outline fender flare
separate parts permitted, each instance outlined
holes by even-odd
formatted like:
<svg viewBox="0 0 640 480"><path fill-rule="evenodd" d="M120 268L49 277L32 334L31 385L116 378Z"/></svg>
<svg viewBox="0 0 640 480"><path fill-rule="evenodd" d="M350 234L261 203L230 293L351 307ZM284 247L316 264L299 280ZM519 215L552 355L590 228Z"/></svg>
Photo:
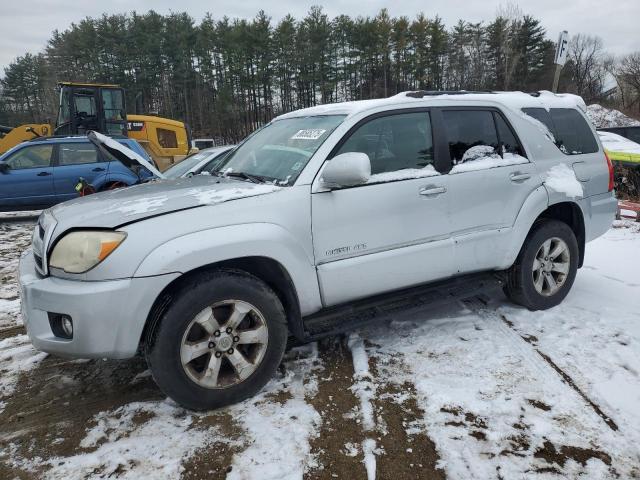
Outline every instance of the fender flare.
<svg viewBox="0 0 640 480"><path fill-rule="evenodd" d="M313 260L300 243L284 228L278 225L269 223L249 223L213 228L191 233L171 239L152 250L142 261L134 273L134 277L144 277L175 273L184 274L217 263L245 257L264 257L279 263L290 277L296 290L302 316L317 311L321 306L318 282Z"/></svg>
<svg viewBox="0 0 640 480"><path fill-rule="evenodd" d="M503 258L499 267L505 269L510 267L515 261L529 232L535 221L549 206L549 200L548 193L545 187L541 185L531 192L524 202L519 211L511 231L510 239L505 250Z"/></svg>

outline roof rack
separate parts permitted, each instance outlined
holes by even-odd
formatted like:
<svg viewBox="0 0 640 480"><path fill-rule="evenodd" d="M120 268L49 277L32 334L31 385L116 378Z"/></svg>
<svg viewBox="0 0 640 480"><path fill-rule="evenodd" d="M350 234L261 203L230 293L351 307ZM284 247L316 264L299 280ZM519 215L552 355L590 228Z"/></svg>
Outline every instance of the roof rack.
<svg viewBox="0 0 640 480"><path fill-rule="evenodd" d="M420 90L416 91L411 91L406 93L406 97L417 98L422 98L426 96L453 95L478 94L493 94L496 92L487 90L483 91L452 90Z"/></svg>
<svg viewBox="0 0 640 480"><path fill-rule="evenodd" d="M496 91L488 90L469 91L467 90L441 90L443 91L435 90L419 90L415 91L410 91L405 94L407 97L416 98L422 98L428 96L451 95L479 94L492 94L501 93ZM541 91L534 91L532 92L525 92L529 95L535 97L541 97Z"/></svg>
<svg viewBox="0 0 640 480"><path fill-rule="evenodd" d="M58 135L44 136L40 136L27 140L29 142L35 142L52 139L67 139L82 138L86 138L88 134L78 134L74 135ZM107 135L111 138L118 139L129 138L123 135Z"/></svg>

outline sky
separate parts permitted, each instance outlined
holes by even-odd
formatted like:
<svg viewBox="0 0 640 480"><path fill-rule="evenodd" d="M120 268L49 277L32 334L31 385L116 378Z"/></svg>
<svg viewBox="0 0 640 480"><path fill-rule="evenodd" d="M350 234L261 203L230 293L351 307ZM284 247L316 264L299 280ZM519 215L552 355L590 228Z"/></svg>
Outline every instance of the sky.
<svg viewBox="0 0 640 480"><path fill-rule="evenodd" d="M71 23L79 21L88 16L95 17L105 13L122 13L134 10L141 12L153 9L162 14L171 11L186 11L198 21L209 11L216 19L226 15L230 17L253 18L261 8L276 21L290 13L297 18L303 17L312 5L321 5L330 18L343 14L354 16L373 16L383 8L387 8L391 16L405 15L411 18L421 11L428 17L440 16L449 28L460 19L474 22L491 20L500 6L508 3L504 0L404 0L400 1L366 0L326 0L322 1L280 0L272 3L255 0L218 0L211 2L192 0L171 1L165 0L111 0L107 2L92 0L81 2L74 0L3 0L0 9L0 75L13 59L28 52L35 53L43 50L53 30L65 30ZM549 38L555 41L562 30L568 30L571 35L578 33L601 36L607 51L616 55L624 55L634 51L640 51L640 0L521 0L512 3L519 6L522 11L541 20Z"/></svg>

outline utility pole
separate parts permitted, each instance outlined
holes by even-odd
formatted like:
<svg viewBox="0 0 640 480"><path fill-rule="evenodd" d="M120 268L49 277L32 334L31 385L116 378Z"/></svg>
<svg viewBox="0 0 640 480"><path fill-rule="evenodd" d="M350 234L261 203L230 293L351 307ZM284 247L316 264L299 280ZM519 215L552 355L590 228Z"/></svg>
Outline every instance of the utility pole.
<svg viewBox="0 0 640 480"><path fill-rule="evenodd" d="M559 37L556 49L554 64L555 62L555 72L552 87L552 92L556 93L557 92L560 75L562 69L566 61L569 40L567 31L562 31L559 36Z"/></svg>

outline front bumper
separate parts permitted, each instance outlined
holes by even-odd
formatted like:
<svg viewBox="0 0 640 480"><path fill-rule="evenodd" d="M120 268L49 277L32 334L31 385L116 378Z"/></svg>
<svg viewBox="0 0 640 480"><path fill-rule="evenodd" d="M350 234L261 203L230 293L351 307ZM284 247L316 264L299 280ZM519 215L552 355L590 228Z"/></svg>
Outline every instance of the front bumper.
<svg viewBox="0 0 640 480"><path fill-rule="evenodd" d="M41 276L36 270L32 252L28 249L21 257L19 265L19 278L22 306L22 317L29 336L35 348L42 351L63 356L82 358L128 358L135 355L147 317L155 300L163 289L173 280L178 277L179 273L148 277L101 281L81 281ZM49 322L49 312L71 316L73 323L73 339L66 339L55 336Z"/></svg>

